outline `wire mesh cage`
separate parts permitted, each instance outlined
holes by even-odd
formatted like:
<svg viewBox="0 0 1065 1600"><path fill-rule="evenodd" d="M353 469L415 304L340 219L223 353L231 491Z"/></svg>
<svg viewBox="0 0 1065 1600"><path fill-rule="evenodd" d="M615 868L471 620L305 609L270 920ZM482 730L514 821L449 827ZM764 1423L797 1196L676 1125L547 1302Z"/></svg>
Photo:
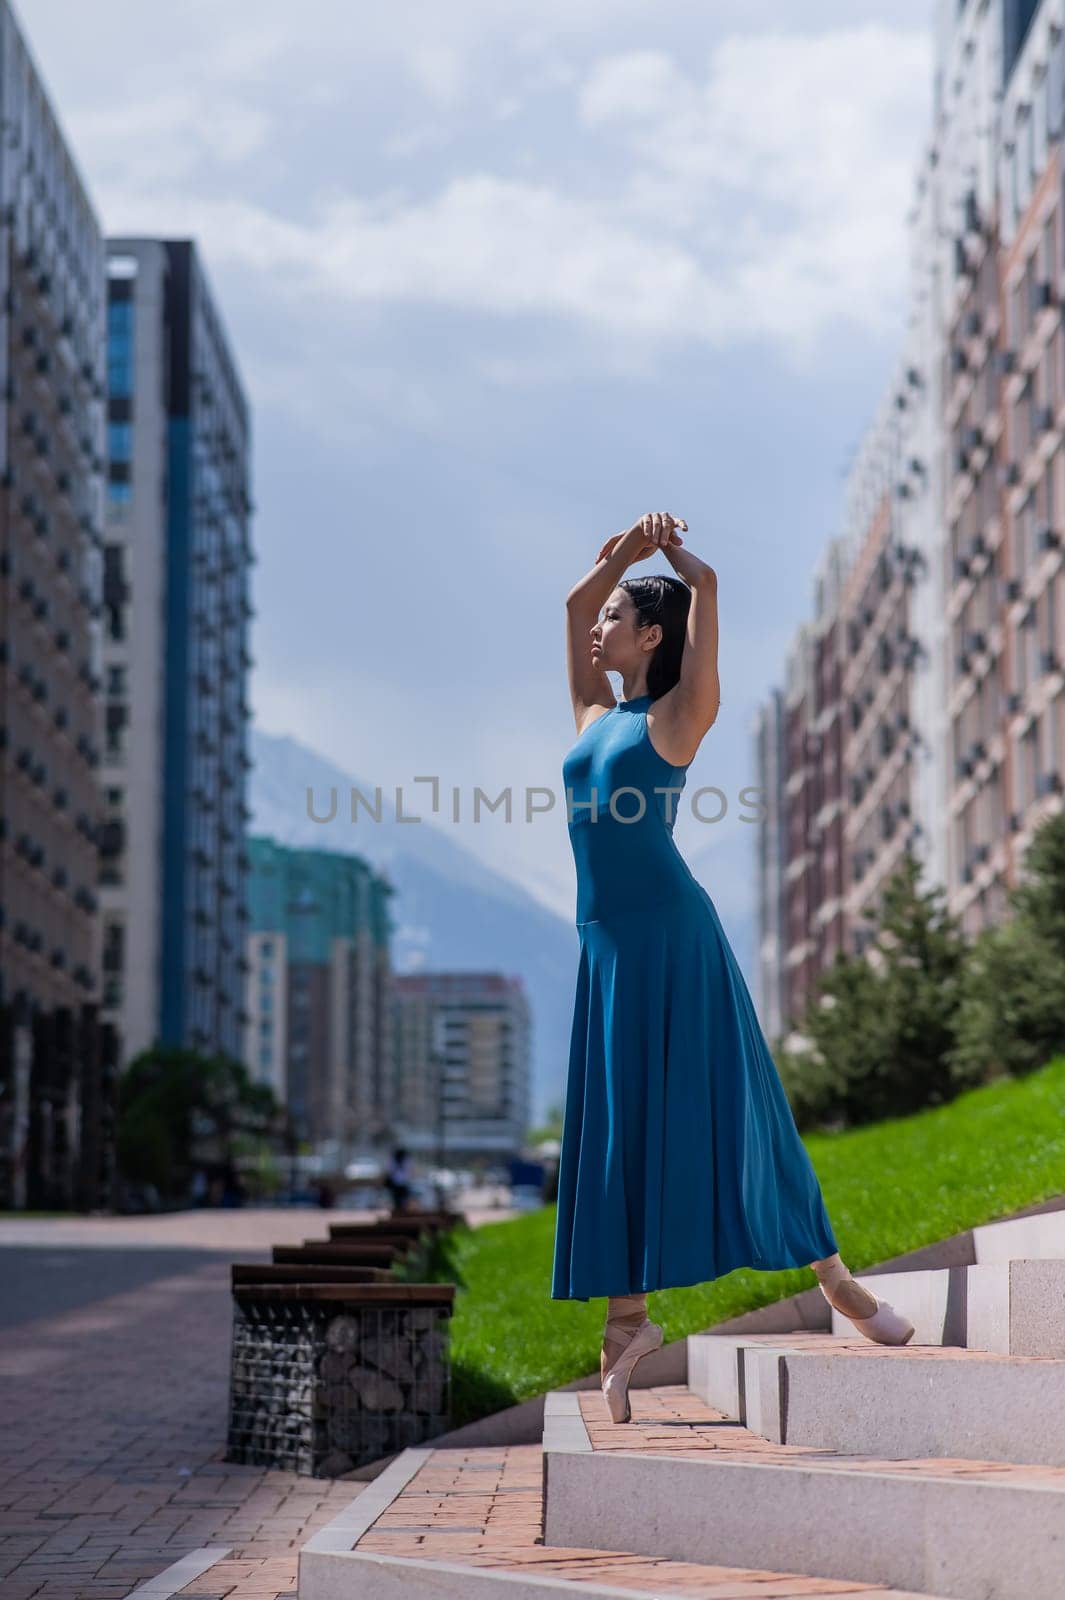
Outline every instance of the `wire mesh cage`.
<svg viewBox="0 0 1065 1600"><path fill-rule="evenodd" d="M331 1477L446 1431L451 1423L450 1303L367 1303L357 1298L301 1298L298 1287L289 1294L243 1286L234 1296L227 1461L283 1468L318 1477Z"/></svg>

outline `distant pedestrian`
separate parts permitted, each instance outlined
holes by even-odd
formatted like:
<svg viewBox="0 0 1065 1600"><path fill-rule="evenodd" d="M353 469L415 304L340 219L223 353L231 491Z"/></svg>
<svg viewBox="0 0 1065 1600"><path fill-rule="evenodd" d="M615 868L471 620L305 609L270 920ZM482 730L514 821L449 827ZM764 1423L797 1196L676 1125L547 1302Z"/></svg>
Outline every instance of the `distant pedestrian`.
<svg viewBox="0 0 1065 1600"><path fill-rule="evenodd" d="M411 1192L411 1177L407 1151L402 1147L394 1147L387 1171L385 1182L391 1196L393 1213L405 1211Z"/></svg>

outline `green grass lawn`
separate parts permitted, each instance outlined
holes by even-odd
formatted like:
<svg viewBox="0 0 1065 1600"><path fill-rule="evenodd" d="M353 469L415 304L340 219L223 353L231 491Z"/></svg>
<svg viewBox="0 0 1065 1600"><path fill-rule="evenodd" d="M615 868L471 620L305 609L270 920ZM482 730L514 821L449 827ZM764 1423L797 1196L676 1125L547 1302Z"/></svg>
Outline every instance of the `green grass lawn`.
<svg viewBox="0 0 1065 1600"><path fill-rule="evenodd" d="M1065 1191L1065 1058L1058 1058L1034 1075L968 1091L948 1106L834 1135L809 1135L804 1140L817 1172L842 1255L852 1272ZM453 1414L457 1425L597 1370L606 1299L577 1302L549 1298L556 1207L552 1205L512 1220L456 1231L439 1242L428 1277L458 1284L452 1328ZM669 1341L817 1284L811 1267L769 1273L743 1268L703 1285L650 1292L648 1308Z"/></svg>

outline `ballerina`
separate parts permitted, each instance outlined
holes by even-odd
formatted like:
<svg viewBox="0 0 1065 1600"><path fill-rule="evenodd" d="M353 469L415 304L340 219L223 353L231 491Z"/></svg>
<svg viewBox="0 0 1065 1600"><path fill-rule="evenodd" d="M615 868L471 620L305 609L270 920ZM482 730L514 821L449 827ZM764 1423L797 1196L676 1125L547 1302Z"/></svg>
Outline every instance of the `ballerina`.
<svg viewBox="0 0 1065 1600"><path fill-rule="evenodd" d="M613 1421L631 1419L628 1388L636 1362L662 1344L662 1328L647 1317L646 1295L655 1289L709 1281L743 1265L765 1271L812 1264L824 1297L865 1336L879 1343L904 1344L915 1332L911 1322L854 1280L841 1258L816 1177L739 966L710 896L695 878L672 837L675 812L689 767L719 710L717 574L684 546L685 520L651 512L604 543L593 567L567 595L567 667L578 738L563 762L568 828L576 866L579 952L560 1157L551 1298L608 1297L601 1357L601 1383ZM627 568L661 550L677 574L622 578ZM624 698L616 698L606 672L621 674Z"/></svg>

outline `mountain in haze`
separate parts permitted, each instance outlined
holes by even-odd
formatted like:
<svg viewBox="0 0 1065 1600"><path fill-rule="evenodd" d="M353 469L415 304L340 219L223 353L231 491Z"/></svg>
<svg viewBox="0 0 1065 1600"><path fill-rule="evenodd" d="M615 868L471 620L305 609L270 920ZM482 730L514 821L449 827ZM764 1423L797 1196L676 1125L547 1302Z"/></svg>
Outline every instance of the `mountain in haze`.
<svg viewBox="0 0 1065 1600"><path fill-rule="evenodd" d="M338 850L365 858L376 870L385 872L397 891L390 904L395 927L391 948L393 969L402 974L423 970L488 970L522 978L531 1009L531 1115L537 1123L564 1095L578 950L574 924L543 905L525 887L489 868L451 834L427 820L415 825L396 821L390 790L382 784L380 823L363 816L355 826L348 823L350 791L354 786L373 804L376 786L352 776L293 737L267 734L253 725L249 832L267 835L289 847ZM318 815L328 814L331 789L337 792L336 824L316 823L308 813L308 788Z"/></svg>
<svg viewBox="0 0 1065 1600"><path fill-rule="evenodd" d="M415 825L396 821L389 790L382 784L382 819L348 824L350 791L356 787L373 804L376 786L354 777L294 738L269 734L252 725L251 831L295 848L341 850L362 856L394 884L392 962L397 974L425 970L490 970L523 979L532 1014L531 1116L536 1123L564 1096L579 941L573 923L547 908L519 883L490 868L450 833L427 820ZM750 984L755 942L752 917L754 850L736 851L733 838L683 852L711 896ZM332 789L337 793L337 822L323 825L308 815L308 788L318 815L328 812Z"/></svg>

